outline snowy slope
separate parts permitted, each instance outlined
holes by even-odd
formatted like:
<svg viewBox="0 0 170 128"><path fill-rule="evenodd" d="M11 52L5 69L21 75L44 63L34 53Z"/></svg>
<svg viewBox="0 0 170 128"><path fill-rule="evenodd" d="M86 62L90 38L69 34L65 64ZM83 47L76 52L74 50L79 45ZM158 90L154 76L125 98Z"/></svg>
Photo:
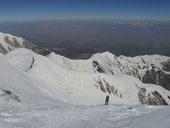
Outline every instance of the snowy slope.
<svg viewBox="0 0 170 128"><path fill-rule="evenodd" d="M69 69L80 71L89 72L98 72L94 65L94 61L98 62L99 65L97 66L102 67L100 68L104 70L100 72L102 72L108 74L119 74L117 75L126 74L133 75L137 77L142 77L147 70L151 68L151 64L153 64L157 67L161 69L163 69L163 67L162 63L168 61L170 58L170 57L163 56L159 55L147 55L143 56L131 57L120 56L118 57L108 52L103 52L105 53L98 53L93 55L90 59L86 60L72 60L59 55L57 55L54 53L49 54L48 57L49 58L56 63L68 68ZM134 71L137 70L136 72Z"/></svg>
<svg viewBox="0 0 170 128"><path fill-rule="evenodd" d="M0 57L3 56L2 52L1 54L0 52Z"/></svg>
<svg viewBox="0 0 170 128"><path fill-rule="evenodd" d="M169 106L156 106L138 105L141 104L170 104L170 92L156 85L150 84L144 84L134 77L127 75L114 75L87 71L88 68L82 71L80 70L73 69L67 65L71 65L65 61L68 64L62 64L62 61L39 55L27 49L17 49L3 56L0 57L0 127L5 128L97 128L121 128L125 127L130 128L141 128L145 127L156 128L169 128L170 124L169 115L170 115ZM110 106L104 106L105 95L110 95ZM77 60L74 66L79 63L83 63L83 60ZM62 60L64 58L53 54ZM84 62L88 64L89 59ZM125 105L114 105L116 104L127 104ZM81 68L86 67L84 64Z"/></svg>
<svg viewBox="0 0 170 128"><path fill-rule="evenodd" d="M48 104L43 106L35 107L15 107L7 106L5 107L0 105L0 126L3 128L145 128L143 127L150 128L169 128L170 122L169 116L170 114L169 107L157 106L152 106L130 105L132 106L126 105L122 105L118 106L112 105L106 106L100 105L102 106L70 106L66 105L65 107L58 107L56 102L52 105Z"/></svg>
<svg viewBox="0 0 170 128"><path fill-rule="evenodd" d="M150 83L159 85L169 90L170 90L170 83L169 85L170 79L170 62L170 58L165 56L157 55L149 55L133 57L129 57L121 56L117 57L109 52L105 52L100 54L98 53L92 56L90 59L86 60L72 60L53 53L49 54L48 57L50 59L57 64L62 66L67 69L76 71L92 73L100 73L116 75L129 75L133 76L146 83Z"/></svg>
<svg viewBox="0 0 170 128"><path fill-rule="evenodd" d="M98 53L92 56L90 59L86 60L71 60L61 56L51 53L49 56L48 54L51 52L49 49L43 48L40 47L35 45L20 37L17 37L9 34L1 33L0 34L0 55L5 54L14 49L19 48L27 48L32 50L35 52L43 55L48 55L52 61L61 66L70 70L92 73L100 73L116 75L130 75L135 77L145 83L149 83L159 85L168 90L170 90L170 58L165 56L157 55L147 55L143 56L131 57L120 56L118 57L108 52L105 52L100 54Z"/></svg>
<svg viewBox="0 0 170 128"><path fill-rule="evenodd" d="M1 105L4 104L22 105L33 105L47 103L51 101L51 102L55 99L53 99L41 88L36 85L42 85L44 84L40 81L31 76L27 75L26 73L19 70L6 61L1 57L0 60L0 103Z"/></svg>
<svg viewBox="0 0 170 128"><path fill-rule="evenodd" d="M170 102L169 95L170 97L170 92L158 86L149 84L144 84L137 79L133 77L126 75L110 75L98 73L88 73L90 72L72 70L68 68L66 68L62 65L55 62L50 58L39 55L29 50L25 49L18 49L9 53L3 57L4 59L13 65L19 70L36 79L44 83L45 84L39 84L36 86L46 91L49 96L59 100L74 104L102 104L106 95L110 95L110 102L116 104L141 104L139 103L146 104L169 104Z"/></svg>

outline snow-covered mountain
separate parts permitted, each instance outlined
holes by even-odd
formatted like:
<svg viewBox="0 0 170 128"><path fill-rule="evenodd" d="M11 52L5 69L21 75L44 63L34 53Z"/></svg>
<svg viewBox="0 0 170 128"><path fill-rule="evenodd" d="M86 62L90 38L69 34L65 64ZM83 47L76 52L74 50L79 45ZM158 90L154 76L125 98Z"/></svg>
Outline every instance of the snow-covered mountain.
<svg viewBox="0 0 170 128"><path fill-rule="evenodd" d="M152 127L157 128L169 128L169 113L170 115L169 107L162 106L130 105L111 105L107 106L101 105L94 105L97 104L103 104L105 95L110 93L105 93L98 89L93 87L95 82L94 77L99 77L99 74L90 75L89 73L74 72L65 70L52 62L48 58L36 54L28 50L22 49L18 49L0 58L0 127L5 128L71 128L104 128L119 128L123 127L134 128ZM115 85L115 89L118 88L118 91L115 90L115 94L120 94L120 90L124 91L122 92L122 101L113 94L110 95L111 99L111 103L139 103L136 96L139 90L135 87L134 82L140 87L145 87L140 91L139 96L146 94L148 96L139 102L149 101L146 99L150 97L153 97L149 99L158 99L159 103L164 103L159 94L153 91L158 91L166 101L168 104L169 102L166 96L170 93L164 89L157 86L143 84L136 79L129 76L118 77L114 77L107 75L103 75L99 78L101 79L105 78L110 81ZM93 106L76 105L81 104L93 104ZM59 82L64 82L61 86ZM144 91L146 86L147 92ZM69 104L70 103L74 103L75 105ZM81 78L78 74L83 76ZM99 81L99 85L102 85ZM104 83L103 79L102 83Z"/></svg>
<svg viewBox="0 0 170 128"><path fill-rule="evenodd" d="M86 60L72 60L53 53L47 56L54 62L70 70L87 72L90 73L102 73L112 75L129 75L133 76L137 78L145 83L150 83L154 84L159 85L169 90L170 90L170 62L170 57L163 56L159 55L147 55L143 56L131 57L120 56L118 57L108 52L105 52L100 54L98 53L92 56L90 59Z"/></svg>
<svg viewBox="0 0 170 128"><path fill-rule="evenodd" d="M17 73L13 73L12 77L12 79L16 81L21 80L30 79L34 84L30 86L28 84L29 88L32 88L35 92L35 88L41 91L42 95L46 95L48 98L57 99L61 101L73 104L102 104L106 95L110 95L110 102L116 104L150 104L154 105L158 104L161 105L165 105L170 104L170 92L166 90L159 86L150 84L144 84L138 79L134 77L127 75L114 75L108 74L87 72L87 70L82 67L82 70L74 70L70 68L66 67L61 63L56 63L56 58L52 60L52 56L50 55L46 57L35 53L27 49L17 49L1 57L1 61L4 61L20 73L24 74L25 77L21 79L17 77ZM20 84L17 85L21 88L25 82L24 81ZM10 90L10 88L3 88L4 86L2 83L1 87L5 90ZM86 63L89 61L87 59L83 65L89 67ZM9 80L4 78L3 81L7 81ZM17 97L22 99L22 95ZM12 73L6 71L6 73L12 74ZM11 83L16 85L15 81ZM6 67L2 67L4 71ZM26 83L31 84L27 81ZM53 57L55 56L53 52ZM20 94L19 92L15 94ZM67 62L64 63L67 64Z"/></svg>
<svg viewBox="0 0 170 128"><path fill-rule="evenodd" d="M4 128L32 128L30 127L39 128L88 128L86 127L93 128L97 127L100 128L116 128L120 127L137 128L149 127L160 128L169 128L170 123L169 118L169 106L158 106L161 105L170 105L170 91L154 84L145 84L141 82L145 77L147 78L156 76L156 84L160 84L160 80L163 80L162 76L166 77L169 73L169 58L167 57L155 55L153 56L140 56L133 58L121 56L117 57L112 54L107 52L93 55L89 60L71 60L62 56L52 53L47 56L40 55L28 49L22 48L14 48L13 50L5 54L0 54L0 126ZM106 95L110 96L109 106L104 106L104 102ZM156 106L139 105L141 104L158 105Z"/></svg>
<svg viewBox="0 0 170 128"><path fill-rule="evenodd" d="M118 57L108 52L105 52L100 54L98 53L92 56L90 59L86 60L71 60L62 56L57 55L53 53L52 52L49 56L49 58L56 63L68 69L77 71L81 71L91 73L101 73L115 75L130 75L135 77L145 83L150 83L162 86L166 89L170 90L170 58L165 56L157 55L150 55L131 57L120 56ZM32 50L37 53L44 55L46 55L50 53L50 50L37 46L20 37L18 37L8 34L0 33L0 56L1 56L16 48L27 48Z"/></svg>
<svg viewBox="0 0 170 128"><path fill-rule="evenodd" d="M9 34L3 33L0 32L0 54L5 54L12 50L16 49L17 48L27 48L32 50L37 53L44 55L49 54L50 51L48 49L40 47L34 44L33 44L21 37L17 37L13 35Z"/></svg>
<svg viewBox="0 0 170 128"><path fill-rule="evenodd" d="M25 46L23 44L24 40L25 39L18 37L16 37L12 35L3 33L0 33L0 52L4 54L5 54L14 49L14 48L23 47Z"/></svg>

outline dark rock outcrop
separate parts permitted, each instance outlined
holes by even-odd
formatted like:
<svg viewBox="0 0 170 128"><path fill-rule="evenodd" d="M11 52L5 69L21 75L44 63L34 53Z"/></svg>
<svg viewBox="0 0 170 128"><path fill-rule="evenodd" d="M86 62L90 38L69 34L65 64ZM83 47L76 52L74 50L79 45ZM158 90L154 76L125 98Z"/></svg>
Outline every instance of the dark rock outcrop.
<svg viewBox="0 0 170 128"><path fill-rule="evenodd" d="M96 81L96 83L95 88L96 86L98 90L99 89L105 93L109 93L111 95L112 94L117 97L121 98L124 96L122 94L118 92L118 90L114 87L115 86L110 84L104 79L101 80L100 77L98 81Z"/></svg>
<svg viewBox="0 0 170 128"><path fill-rule="evenodd" d="M39 54L43 55L47 55L52 52L50 51L52 50L50 50L46 48L41 47L30 42L22 38L16 37L11 35L5 34L4 33L2 37L1 37L3 41L4 39L4 43L6 43L8 47L4 47L1 43L0 41L0 51L2 54L6 54L16 48L26 48L31 50Z"/></svg>
<svg viewBox="0 0 170 128"><path fill-rule="evenodd" d="M2 98L6 101L10 101L11 100L19 102L21 102L21 101L18 96L13 94L11 91L3 89L0 89L0 99L2 99Z"/></svg>
<svg viewBox="0 0 170 128"><path fill-rule="evenodd" d="M13 47L17 48L21 47L20 43L18 42L17 38L12 38L12 40L10 40L8 36L5 36L4 38L5 42L12 46Z"/></svg>
<svg viewBox="0 0 170 128"><path fill-rule="evenodd" d="M170 60L167 61L163 63L162 62L163 70L166 71L170 72Z"/></svg>
<svg viewBox="0 0 170 128"><path fill-rule="evenodd" d="M144 88L140 88L138 87L139 90L138 95L139 101L141 104L156 105L168 105L159 92L155 91L147 93L147 90Z"/></svg>
<svg viewBox="0 0 170 128"><path fill-rule="evenodd" d="M3 54L9 53L8 52L0 43L0 52Z"/></svg>
<svg viewBox="0 0 170 128"><path fill-rule="evenodd" d="M100 73L105 73L105 71L103 67L95 60L93 60L93 66L95 70L96 71Z"/></svg>
<svg viewBox="0 0 170 128"><path fill-rule="evenodd" d="M148 83L155 84L161 86L166 89L169 90L170 90L170 75L165 73L163 70L159 69L152 68L151 70L148 70L142 80L144 83Z"/></svg>

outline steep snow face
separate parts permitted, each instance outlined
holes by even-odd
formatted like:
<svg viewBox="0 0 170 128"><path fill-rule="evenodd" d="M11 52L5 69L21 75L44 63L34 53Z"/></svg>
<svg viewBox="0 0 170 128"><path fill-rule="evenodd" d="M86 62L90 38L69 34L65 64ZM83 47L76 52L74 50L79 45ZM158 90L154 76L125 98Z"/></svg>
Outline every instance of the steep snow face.
<svg viewBox="0 0 170 128"><path fill-rule="evenodd" d="M42 85L43 83L32 77L28 75L24 72L20 71L16 68L7 62L2 58L0 60L0 104L11 104L11 103L15 105L17 104L20 105L26 105L39 104L44 102L48 102L53 100L42 90L44 89L39 88L37 85L41 84ZM43 102L42 100L43 98Z"/></svg>
<svg viewBox="0 0 170 128"><path fill-rule="evenodd" d="M77 65L77 71L75 65L84 62L81 60L75 61L71 61L58 55L58 60L51 57L56 56L53 52L52 56L45 57L37 54L29 50L25 49L17 49L7 54L3 58L22 72L35 79L42 82L44 84L36 84L36 87L44 91L50 97L54 99L58 99L62 101L74 104L103 104L106 95L110 95L110 103L119 104L162 104L160 105L166 104L170 104L170 92L158 86L149 84L144 84L137 79L133 77L126 75L110 75L101 73L97 73L89 72L94 70L91 66L86 65L89 69L89 71L84 71L86 70L81 71L80 68L85 67L85 64L89 64L89 61L93 62L94 59L86 60L84 65L82 66ZM73 67L73 62L75 62L75 64ZM66 62L63 64L61 63Z"/></svg>
<svg viewBox="0 0 170 128"><path fill-rule="evenodd" d="M71 60L61 56L52 53L47 57L50 59L57 64L58 64L70 70L93 73L101 73L113 75L129 75L133 76L146 83L151 83L159 85L165 87L166 89L170 89L170 85L168 84L170 80L170 75L168 61L169 63L170 58L165 56L155 55L149 55L133 57L129 57L121 56L117 57L114 55L108 52L103 52L105 53L97 54L93 55L90 59L86 60ZM152 70L156 73L148 73L148 72ZM158 75L157 74L157 78L152 75L157 73ZM148 77L148 74L150 79L146 79L146 74ZM162 72L162 75L158 73L158 72Z"/></svg>

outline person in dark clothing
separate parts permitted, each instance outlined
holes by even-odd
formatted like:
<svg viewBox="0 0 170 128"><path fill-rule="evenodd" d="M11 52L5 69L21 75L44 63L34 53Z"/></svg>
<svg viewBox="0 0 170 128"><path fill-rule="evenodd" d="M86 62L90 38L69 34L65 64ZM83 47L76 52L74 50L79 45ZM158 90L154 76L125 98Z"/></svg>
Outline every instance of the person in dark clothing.
<svg viewBox="0 0 170 128"><path fill-rule="evenodd" d="M105 101L105 105L108 105L109 103L109 96L107 94Z"/></svg>

